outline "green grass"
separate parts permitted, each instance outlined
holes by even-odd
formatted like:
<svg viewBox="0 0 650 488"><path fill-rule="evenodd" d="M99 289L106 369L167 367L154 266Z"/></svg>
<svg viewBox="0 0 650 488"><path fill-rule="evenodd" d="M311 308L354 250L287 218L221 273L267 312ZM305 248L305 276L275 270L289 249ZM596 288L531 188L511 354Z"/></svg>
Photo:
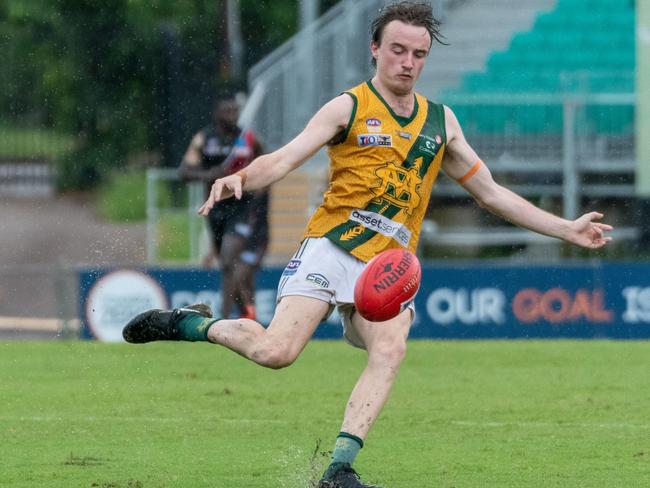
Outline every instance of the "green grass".
<svg viewBox="0 0 650 488"><path fill-rule="evenodd" d="M62 156L73 149L75 141L74 137L56 132L51 130L31 128L24 128L2 125L0 123L0 157L21 158L42 158L54 160Z"/></svg>
<svg viewBox="0 0 650 488"><path fill-rule="evenodd" d="M146 175L144 171L127 171L119 173L113 173L109 179L99 188L97 202L98 211L101 217L109 221L116 222L133 222L144 221L146 218L146 194L147 188Z"/></svg>
<svg viewBox="0 0 650 488"><path fill-rule="evenodd" d="M190 257L189 233L190 231L190 219L186 211L181 211L178 213L169 213L161 216L158 225L159 247L158 254L160 260L169 262L172 261L187 261Z"/></svg>
<svg viewBox="0 0 650 488"><path fill-rule="evenodd" d="M313 341L295 365L283 371L266 371L223 349L209 344L167 343L139 346L61 341L48 343L14 342L0 344L0 436L0 485L16 487L304 487L323 470L337 431L346 399L364 362L364 353L339 342ZM391 399L361 453L356 466L365 478L389 488L582 487L646 487L650 478L650 383L650 342L437 342L413 341Z"/></svg>
<svg viewBox="0 0 650 488"><path fill-rule="evenodd" d="M146 220L147 192L148 190L146 172L142 170L135 170L123 169L122 171L112 173L105 183L100 187L97 196L98 210L101 217L112 222L134 222ZM162 210L173 210L173 192L168 182L160 180L157 184L157 209ZM185 202L187 198L185 190L181 187L175 198L181 202ZM176 210L183 208L177 205Z"/></svg>

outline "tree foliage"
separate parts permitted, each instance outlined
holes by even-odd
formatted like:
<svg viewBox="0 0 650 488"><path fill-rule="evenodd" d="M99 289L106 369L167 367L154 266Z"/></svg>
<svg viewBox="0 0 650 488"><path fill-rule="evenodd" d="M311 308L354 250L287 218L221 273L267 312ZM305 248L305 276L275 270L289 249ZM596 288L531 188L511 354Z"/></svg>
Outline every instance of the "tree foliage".
<svg viewBox="0 0 650 488"><path fill-rule="evenodd" d="M4 0L0 5L0 48L8 61L0 74L0 121L16 124L49 127L75 135L77 142L75 151L62 161L59 169L63 188L83 188L96 185L109 170L123 166L131 155L148 151L159 151L161 145L174 131L187 132L191 120L196 118L199 111L208 112L209 100L205 100L227 81L242 85L242 80L229 80L222 63L226 40L224 8L225 0L29 0ZM246 64L250 65L290 36L295 30L297 15L297 0L241 0L242 30L247 49Z"/></svg>

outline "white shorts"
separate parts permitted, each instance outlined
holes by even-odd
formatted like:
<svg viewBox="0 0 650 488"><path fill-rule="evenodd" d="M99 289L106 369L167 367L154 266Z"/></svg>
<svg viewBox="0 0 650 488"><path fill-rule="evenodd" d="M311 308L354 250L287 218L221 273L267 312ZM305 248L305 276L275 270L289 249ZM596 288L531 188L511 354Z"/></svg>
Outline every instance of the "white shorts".
<svg viewBox="0 0 650 488"><path fill-rule="evenodd" d="M328 238L306 238L287 265L283 272L278 286L277 301L279 302L282 297L295 295L311 297L330 303L330 310L323 320L337 307L342 321L345 339L355 347L365 348L364 341L352 325L352 317L355 311L354 302L354 288L357 279L365 267L365 263L334 244ZM412 303L409 307L414 319L414 308Z"/></svg>

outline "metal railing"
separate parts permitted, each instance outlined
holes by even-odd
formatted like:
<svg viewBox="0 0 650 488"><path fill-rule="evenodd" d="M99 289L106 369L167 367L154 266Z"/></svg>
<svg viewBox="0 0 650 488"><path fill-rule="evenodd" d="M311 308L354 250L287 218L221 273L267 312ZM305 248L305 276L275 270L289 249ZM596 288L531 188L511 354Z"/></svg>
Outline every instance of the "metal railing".
<svg viewBox="0 0 650 488"><path fill-rule="evenodd" d="M633 181L636 164L634 122L635 94L567 94L562 95L521 95L476 96L471 98L444 100L458 113L463 113L460 121L469 142L494 173L509 179L517 187L517 191L527 196L547 196L562 197L563 214L568 218L575 218L578 214L583 197L631 197L634 193ZM450 196L458 195L460 190L446 181L441 183L437 191ZM527 125L526 117L537 117L541 114L548 118L545 124L535 119L533 126ZM481 129L481 119L491 130ZM500 121L489 120L492 112Z"/></svg>

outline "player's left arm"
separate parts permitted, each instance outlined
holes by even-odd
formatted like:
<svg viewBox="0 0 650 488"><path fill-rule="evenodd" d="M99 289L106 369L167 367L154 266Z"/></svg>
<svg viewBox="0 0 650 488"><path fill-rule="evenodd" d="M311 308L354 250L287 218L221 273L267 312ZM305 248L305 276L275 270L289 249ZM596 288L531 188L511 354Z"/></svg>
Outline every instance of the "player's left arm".
<svg viewBox="0 0 650 488"><path fill-rule="evenodd" d="M587 248L599 248L611 241L611 237L604 236L604 232L611 231L613 226L595 221L603 217L602 213L592 212L585 214L573 221L562 218L540 209L517 194L495 182L488 168L480 159L476 153L466 141L457 118L451 109L445 107L447 146L442 168L446 174L464 187L482 207L512 223L535 232L563 240Z"/></svg>

